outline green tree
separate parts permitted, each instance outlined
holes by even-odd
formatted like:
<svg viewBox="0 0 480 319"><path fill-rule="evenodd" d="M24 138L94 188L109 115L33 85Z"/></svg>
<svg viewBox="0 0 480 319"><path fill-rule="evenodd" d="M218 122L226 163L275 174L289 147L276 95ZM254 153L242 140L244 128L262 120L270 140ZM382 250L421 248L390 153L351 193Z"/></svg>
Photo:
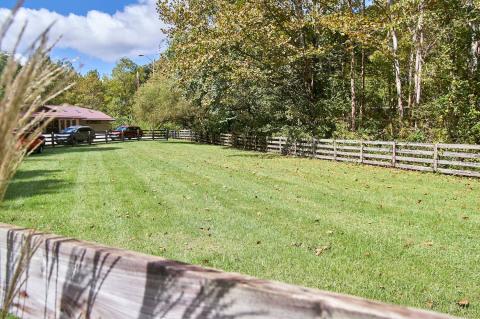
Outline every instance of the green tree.
<svg viewBox="0 0 480 319"><path fill-rule="evenodd" d="M190 104L182 97L181 92L175 87L175 82L164 76L156 76L141 86L135 95L135 102L133 106L135 117L138 123L144 123L151 128L157 128L168 125L172 126L187 127L191 126L191 113Z"/></svg>
<svg viewBox="0 0 480 319"><path fill-rule="evenodd" d="M142 83L143 83L148 79L149 75L148 68L136 65L132 60L126 58L121 58L112 71L111 77L104 77L103 79L105 90L105 96L106 110L120 122L130 122L133 118L133 112L132 107L134 102L133 100L135 93Z"/></svg>

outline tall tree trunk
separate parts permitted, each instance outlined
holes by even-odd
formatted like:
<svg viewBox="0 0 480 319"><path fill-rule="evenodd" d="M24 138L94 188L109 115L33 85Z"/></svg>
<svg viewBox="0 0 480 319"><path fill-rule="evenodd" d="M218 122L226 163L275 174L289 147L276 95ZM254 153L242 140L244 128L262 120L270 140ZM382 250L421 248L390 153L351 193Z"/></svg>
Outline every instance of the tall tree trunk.
<svg viewBox="0 0 480 319"><path fill-rule="evenodd" d="M422 0L419 6L419 15L416 32L418 36L417 35L418 40L416 44L415 70L414 82L415 86L415 97L414 106L419 106L421 99L422 74L423 62L423 50L424 34L423 30L424 10L424 1Z"/></svg>
<svg viewBox="0 0 480 319"><path fill-rule="evenodd" d="M393 63L395 75L395 82L397 94L397 107L400 117L403 118L404 113L404 109L402 99L402 91L401 72L400 63L398 55L398 40L397 33L395 27L392 27L391 33L392 41L392 47ZM390 8L393 4L394 0L388 0L388 4Z"/></svg>
<svg viewBox="0 0 480 319"><path fill-rule="evenodd" d="M413 32L412 41L412 46L410 52L409 61L408 82L408 95L407 108L410 109L412 108L414 97L414 89L413 91L414 83L413 85L414 79L415 55L416 50L417 36L417 28L415 28Z"/></svg>
<svg viewBox="0 0 480 319"><path fill-rule="evenodd" d="M470 18L468 24L470 29L471 35L470 66L470 70L473 75L478 68L480 56L480 27L477 22L473 22ZM475 12L475 5L472 0L467 0L466 4L469 10Z"/></svg>
<svg viewBox="0 0 480 319"><path fill-rule="evenodd" d="M350 39L350 46L351 44L350 50L351 50L350 54L351 58L350 63L350 79L351 101L351 124L350 126L352 131L356 131L356 112L357 108L356 101L355 78L355 63L356 65L355 56L355 44L353 40L354 39ZM355 13L353 5L352 0L349 0L348 2L351 14L354 15Z"/></svg>
<svg viewBox="0 0 480 319"><path fill-rule="evenodd" d="M351 130L354 131L356 130L356 101L355 80L355 49L352 43L351 51L350 72L350 78L351 100Z"/></svg>
<svg viewBox="0 0 480 319"><path fill-rule="evenodd" d="M364 45L362 45L361 50L361 89L360 106L359 113L360 121L364 120L363 119L363 114L365 106L365 95L366 97L365 90L365 52ZM366 8L365 0L363 0L362 3L362 9L361 7L362 13L362 17L365 17L365 6Z"/></svg>

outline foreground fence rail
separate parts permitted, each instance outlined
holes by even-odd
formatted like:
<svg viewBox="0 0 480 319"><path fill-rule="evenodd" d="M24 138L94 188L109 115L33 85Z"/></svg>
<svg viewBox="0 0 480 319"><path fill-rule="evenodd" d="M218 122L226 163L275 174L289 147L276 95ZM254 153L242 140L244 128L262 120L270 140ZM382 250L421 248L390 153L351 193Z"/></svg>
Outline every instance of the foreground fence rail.
<svg viewBox="0 0 480 319"><path fill-rule="evenodd" d="M11 313L20 318L101 318L105 319L134 318L208 319L212 318L247 319L261 318L282 319L292 318L313 319L343 318L384 319L388 318L399 319L442 319L453 318L446 315L403 307L390 305L350 296L299 287L195 266L124 250L111 248L54 235L39 233L33 236L34 245L38 245L24 275L25 282L19 287L19 293L10 309ZM20 253L27 230L0 223L0 269L2 292L8 284Z"/></svg>
<svg viewBox="0 0 480 319"><path fill-rule="evenodd" d="M205 134L198 134L189 130L183 130L171 134L173 138L233 147L266 152L328 160L358 163L403 169L473 177L480 177L480 145L462 144L448 144L414 143L390 141L370 141L331 139L302 139L294 140L283 137L236 136L232 134L222 134L213 136Z"/></svg>

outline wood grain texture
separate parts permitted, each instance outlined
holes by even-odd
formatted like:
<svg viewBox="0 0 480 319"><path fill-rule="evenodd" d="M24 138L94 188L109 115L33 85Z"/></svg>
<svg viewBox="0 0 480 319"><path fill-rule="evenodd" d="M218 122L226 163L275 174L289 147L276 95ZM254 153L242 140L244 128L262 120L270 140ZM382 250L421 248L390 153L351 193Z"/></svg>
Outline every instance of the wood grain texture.
<svg viewBox="0 0 480 319"><path fill-rule="evenodd" d="M29 265L25 284L11 309L12 313L21 318L165 318L200 319L273 318L277 319L296 318L314 319L343 318L405 319L409 318L442 319L453 318L445 315L371 301L355 297L288 285L181 263L161 258L103 246L59 236L39 233L33 237L40 245ZM3 288L11 273L25 230L0 223L0 247L1 281Z"/></svg>

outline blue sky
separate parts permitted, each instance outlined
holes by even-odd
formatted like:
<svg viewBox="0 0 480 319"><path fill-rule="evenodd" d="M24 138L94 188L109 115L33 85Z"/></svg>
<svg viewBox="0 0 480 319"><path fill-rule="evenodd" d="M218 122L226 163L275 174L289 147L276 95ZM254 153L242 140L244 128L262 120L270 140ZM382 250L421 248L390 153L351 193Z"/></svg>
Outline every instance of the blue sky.
<svg viewBox="0 0 480 319"><path fill-rule="evenodd" d="M51 33L51 39L62 38L52 53L52 58L69 60L82 74L92 69L96 69L102 74L109 74L118 59L124 56L128 57L140 64L148 64L147 58L137 56L143 54L153 57L165 46L165 37L161 31L162 24L157 15L155 8L155 0L26 0L24 6L17 18L17 23L13 26L11 34L19 31L23 23L27 20L28 26L20 52L33 40L38 33L51 23L55 22L54 28ZM15 4L16 0L1 0L0 5L0 21L5 17L9 9ZM14 35L11 40L7 38L2 49L9 50L9 46L13 46Z"/></svg>

